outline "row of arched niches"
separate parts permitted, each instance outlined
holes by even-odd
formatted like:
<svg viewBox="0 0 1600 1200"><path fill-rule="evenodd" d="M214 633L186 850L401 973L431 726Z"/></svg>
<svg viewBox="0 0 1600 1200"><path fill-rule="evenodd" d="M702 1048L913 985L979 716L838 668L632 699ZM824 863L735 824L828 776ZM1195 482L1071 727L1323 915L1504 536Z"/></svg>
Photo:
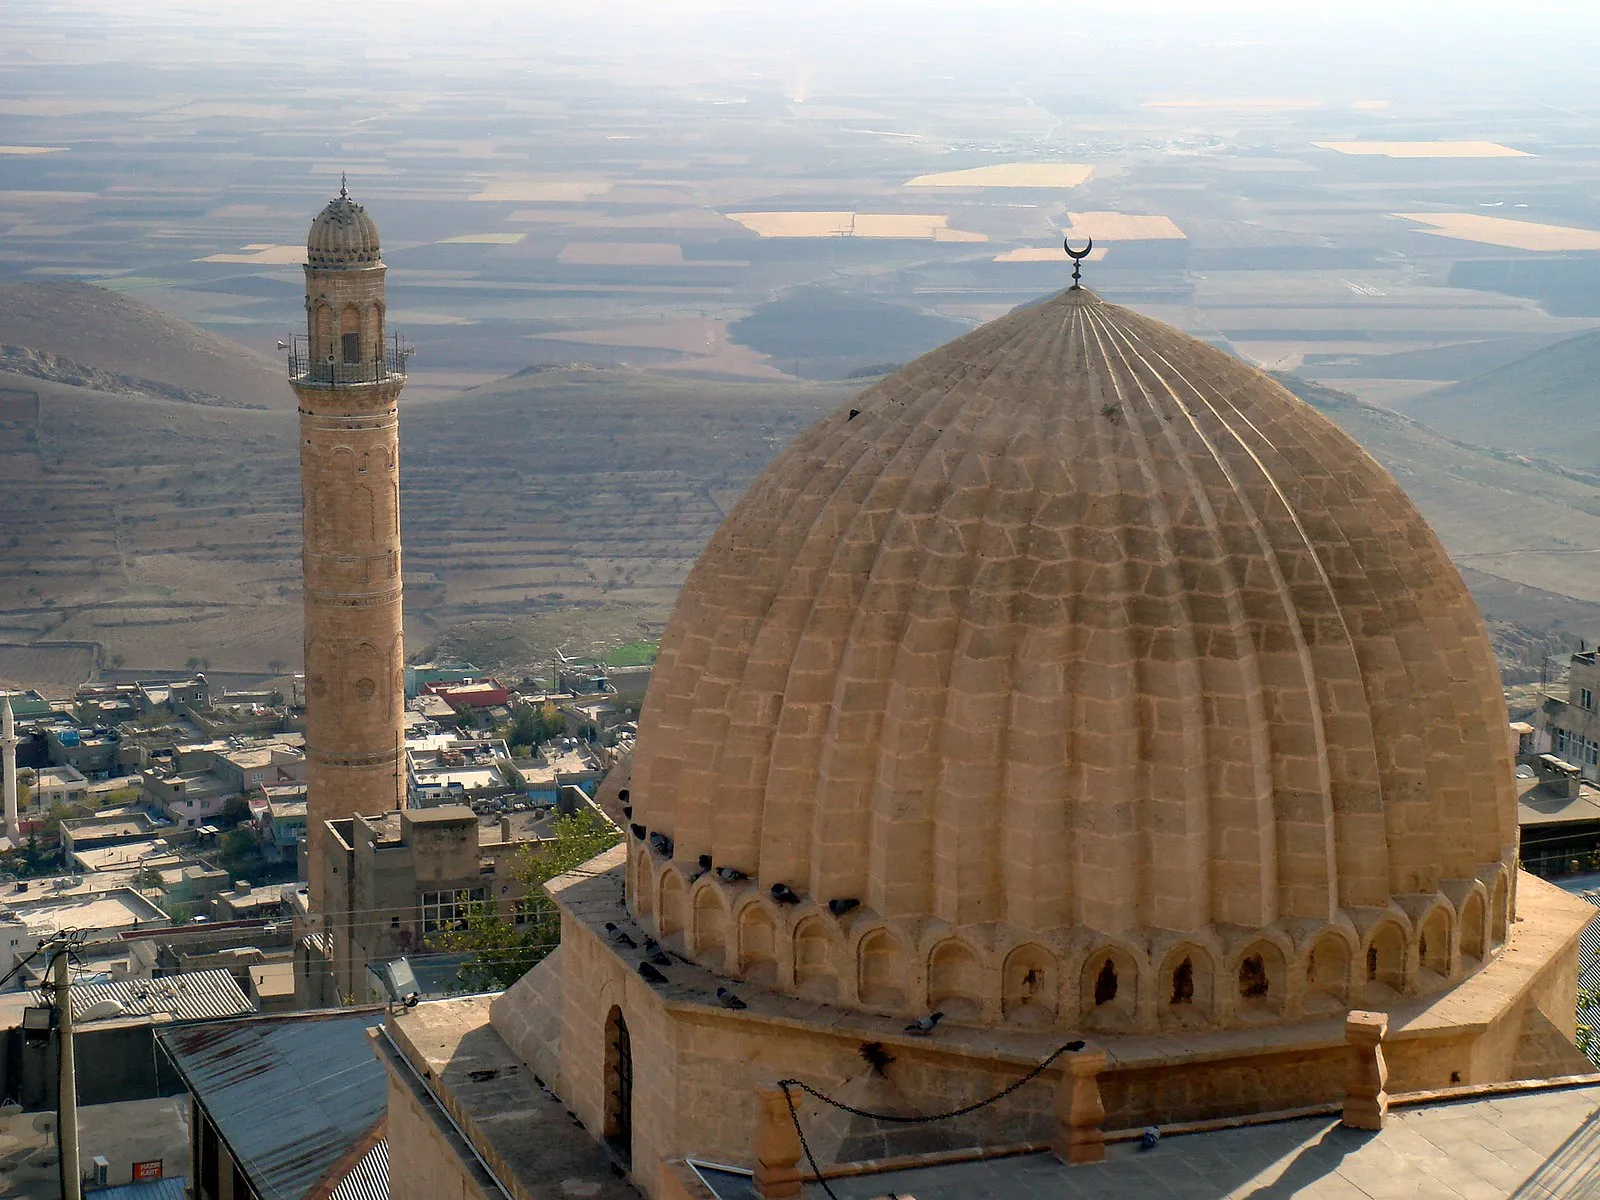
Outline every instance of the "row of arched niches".
<svg viewBox="0 0 1600 1200"><path fill-rule="evenodd" d="M629 839L628 906L641 925L669 948L717 974L813 1000L894 1016L942 1011L949 1020L981 1025L1141 1032L1288 1022L1363 1007L1384 1008L1398 1000L1442 991L1478 969L1505 945L1511 909L1509 870L1502 864L1484 866L1473 879L1446 881L1436 894L1401 897L1384 908L1345 909L1330 922L1291 921L1256 931L1218 927L1135 938L1070 928L1044 937L1021 935L1006 926L955 928L938 921L885 921L863 907L839 917L809 900L779 906L752 880L730 885L710 873L694 878L635 839Z"/></svg>

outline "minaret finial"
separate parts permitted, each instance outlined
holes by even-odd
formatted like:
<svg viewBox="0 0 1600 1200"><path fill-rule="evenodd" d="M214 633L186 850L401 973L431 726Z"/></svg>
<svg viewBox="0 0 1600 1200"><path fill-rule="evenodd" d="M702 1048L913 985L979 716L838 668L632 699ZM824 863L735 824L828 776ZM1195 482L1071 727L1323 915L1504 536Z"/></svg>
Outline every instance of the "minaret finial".
<svg viewBox="0 0 1600 1200"><path fill-rule="evenodd" d="M347 187L347 176L345 172L341 172L341 180L340 199L349 199Z"/></svg>
<svg viewBox="0 0 1600 1200"><path fill-rule="evenodd" d="M1088 256L1093 248L1092 235L1088 240L1086 246L1080 251L1073 250L1070 245L1070 237L1064 238L1063 247L1066 254L1074 261L1072 290L1080 290L1080 274L1081 260Z"/></svg>

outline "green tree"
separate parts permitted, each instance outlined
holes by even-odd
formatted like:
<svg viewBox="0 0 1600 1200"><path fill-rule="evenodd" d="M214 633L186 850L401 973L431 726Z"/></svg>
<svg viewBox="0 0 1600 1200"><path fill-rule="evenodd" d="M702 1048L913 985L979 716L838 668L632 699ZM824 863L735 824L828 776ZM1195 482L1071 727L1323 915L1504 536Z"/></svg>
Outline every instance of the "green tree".
<svg viewBox="0 0 1600 1200"><path fill-rule="evenodd" d="M615 845L622 835L595 811L586 809L574 815L560 817L552 824L553 838L521 849L512 872L527 893L518 903L517 920L507 920L491 901L472 905L464 928L434 937L441 949L472 955L460 970L459 978L464 990L499 990L511 986L559 944L559 910L542 889L545 883L575 868Z"/></svg>
<svg viewBox="0 0 1600 1200"><path fill-rule="evenodd" d="M535 747L565 732L565 721L557 705L549 700L539 705L522 707L518 710L507 735L508 744L519 747Z"/></svg>

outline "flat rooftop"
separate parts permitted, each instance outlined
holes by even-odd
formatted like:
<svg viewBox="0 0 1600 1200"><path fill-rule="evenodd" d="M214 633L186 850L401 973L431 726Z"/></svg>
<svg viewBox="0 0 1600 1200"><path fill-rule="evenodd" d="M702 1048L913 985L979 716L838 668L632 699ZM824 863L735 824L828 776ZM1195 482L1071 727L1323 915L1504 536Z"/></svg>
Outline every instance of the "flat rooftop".
<svg viewBox="0 0 1600 1200"><path fill-rule="evenodd" d="M885 1196L930 1200L1252 1200L1562 1200L1600 1196L1600 1084L1539 1090L1499 1092L1391 1109L1383 1131L1374 1133L1343 1128L1335 1117L1308 1118L1165 1137L1147 1152L1131 1141L1109 1145L1105 1163L1067 1167L1048 1154L1033 1154L828 1180L839 1200L882 1200ZM718 1200L755 1200L748 1175L698 1166L699 1173ZM804 1189L805 1200L825 1200L824 1191L813 1182Z"/></svg>
<svg viewBox="0 0 1600 1200"><path fill-rule="evenodd" d="M33 897L12 895L5 898L6 906L35 933L46 934L65 929L111 930L171 923L162 910L128 887L88 894L64 892Z"/></svg>

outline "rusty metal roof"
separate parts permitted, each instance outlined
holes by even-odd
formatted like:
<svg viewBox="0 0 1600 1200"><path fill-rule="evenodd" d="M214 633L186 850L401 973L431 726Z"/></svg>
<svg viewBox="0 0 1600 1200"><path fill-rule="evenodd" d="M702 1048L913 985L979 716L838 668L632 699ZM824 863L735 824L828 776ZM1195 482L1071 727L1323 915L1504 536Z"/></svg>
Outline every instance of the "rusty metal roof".
<svg viewBox="0 0 1600 1200"><path fill-rule="evenodd" d="M367 1030L382 1023L381 1010L294 1014L159 1030L157 1036L194 1096L263 1200L299 1200L327 1176L331 1169L385 1115L387 1098L386 1072L368 1045Z"/></svg>

